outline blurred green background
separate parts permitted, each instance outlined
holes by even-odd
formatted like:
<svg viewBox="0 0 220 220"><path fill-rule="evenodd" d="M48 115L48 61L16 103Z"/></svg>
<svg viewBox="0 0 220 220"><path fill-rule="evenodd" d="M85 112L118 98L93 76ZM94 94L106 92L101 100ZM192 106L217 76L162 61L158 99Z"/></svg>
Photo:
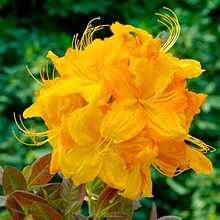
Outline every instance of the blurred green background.
<svg viewBox="0 0 220 220"><path fill-rule="evenodd" d="M173 9L178 16L181 26L181 36L171 51L179 58L190 58L199 60L206 72L201 76L188 82L188 86L192 91L207 93L209 96L206 103L203 107L201 114L196 117L191 128L191 134L201 139L216 148L216 152L206 154L213 161L214 171L210 176L202 175L197 175L192 171L188 171L183 174L172 179L164 177L153 170L154 190L155 197L151 199L141 199L142 208L136 211L133 220L147 220L153 200L158 207L158 216L162 216L167 214L180 216L185 220L220 220L220 123L220 45L220 0L190 0L178 1L172 0L168 1L158 0L132 0L124 1L108 0L31 0L27 1L7 0L0 0L0 165L13 165L20 169L51 149L47 146L37 147L26 147L19 143L12 135L12 130L18 131L13 120L13 112L20 113L32 103L34 99L33 95L38 86L27 72L26 65L30 68L34 75L38 75L40 62L45 63L47 51L51 50L60 56L64 55L67 48L71 46L72 36L76 33L81 33L92 18L102 16L101 24L109 24L118 21L124 24L129 24L146 29L155 36L165 27L157 23L157 18L153 13L161 11L163 5Z"/></svg>

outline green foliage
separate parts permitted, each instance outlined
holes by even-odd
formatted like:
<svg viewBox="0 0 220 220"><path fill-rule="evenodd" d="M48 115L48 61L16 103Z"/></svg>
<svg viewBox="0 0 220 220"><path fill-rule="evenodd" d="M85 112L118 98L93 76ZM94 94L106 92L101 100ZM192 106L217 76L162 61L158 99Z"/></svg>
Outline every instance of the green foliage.
<svg viewBox="0 0 220 220"><path fill-rule="evenodd" d="M141 199L142 207L134 215L134 219L138 220L147 219L151 205L153 200L158 205L158 216L169 214L180 216L185 220L220 220L220 210L220 168L218 160L220 153L220 119L220 92L219 88L220 80L220 61L219 57L220 51L220 19L219 15L220 5L220 0L193 0L177 1L171 0L167 1L157 0L150 2L146 0L131 0L119 2L115 0L102 1L98 0L56 0L28 1L0 0L0 105L0 166L11 165L21 169L26 165L31 163L36 159L50 151L49 146L35 147L26 147L17 141L12 134L12 130L17 130L13 117L13 112L20 113L34 101L33 93L40 87L29 75L26 69L27 65L35 77L38 77L40 62L45 63L48 50L52 50L62 56L66 48L70 46L73 34L82 32L90 19L100 16L102 17L102 23L111 23L117 21L146 29L155 36L164 29L156 20L155 12L159 12L164 5L175 11L180 21L181 27L181 36L171 51L178 57L198 59L206 71L200 78L189 81L188 85L192 91L204 92L209 95L200 115L196 117L191 129L190 133L217 148L216 152L207 154L214 164L214 172L209 176L198 176L190 171L172 179L163 177L155 171L153 175L154 183L154 199ZM52 207L53 200L58 199L60 185L48 185L41 191ZM13 197L9 197L9 201L13 204L13 209L16 216L23 216L20 206ZM28 126L37 126L40 132L45 129L40 120L26 122ZM34 165L23 170L23 174L28 182L32 171ZM34 203L34 210L38 209L45 210L40 204ZM0 197L0 204L4 203L6 197ZM100 191L103 185L98 184ZM12 178L19 178L19 174ZM92 192L94 185L90 185ZM91 209L95 209L94 203ZM38 184L30 184L33 186Z"/></svg>

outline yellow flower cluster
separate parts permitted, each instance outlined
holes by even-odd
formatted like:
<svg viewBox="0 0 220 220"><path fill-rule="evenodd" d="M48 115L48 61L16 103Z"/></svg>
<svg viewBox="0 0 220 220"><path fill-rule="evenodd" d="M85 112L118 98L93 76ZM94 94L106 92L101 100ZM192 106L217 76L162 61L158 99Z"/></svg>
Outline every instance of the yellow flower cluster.
<svg viewBox="0 0 220 220"><path fill-rule="evenodd" d="M118 189L121 195L134 200L140 196L152 197L152 186L150 165L154 166L159 172L171 177L191 168L197 173L209 174L212 170L212 163L202 154L209 150L209 146L188 134L190 125L195 114L199 113L199 109L206 99L206 95L193 93L186 88L186 80L200 75L203 71L198 61L187 59L179 59L167 52L176 41L179 35L180 29L177 17L171 10L167 9L171 14L159 14L161 18L160 22L167 26L170 32L170 36L164 44L160 38L153 38L147 31L128 25L123 25L117 22L110 26L113 36L103 39L93 39L93 34L108 25L102 25L94 27L89 23L81 39L76 34L73 39L74 48L69 48L64 56L60 58L50 51L47 56L54 64L60 76L49 79L41 74L43 87L36 95L36 102L26 109L23 114L24 118L39 117L43 118L48 129L47 131L39 133L23 130L31 135L33 140L40 136L46 136L48 140L33 144L39 145L48 141L53 149L50 170L52 174L61 170L65 178L71 178L76 185L86 183L98 177L109 186Z"/></svg>

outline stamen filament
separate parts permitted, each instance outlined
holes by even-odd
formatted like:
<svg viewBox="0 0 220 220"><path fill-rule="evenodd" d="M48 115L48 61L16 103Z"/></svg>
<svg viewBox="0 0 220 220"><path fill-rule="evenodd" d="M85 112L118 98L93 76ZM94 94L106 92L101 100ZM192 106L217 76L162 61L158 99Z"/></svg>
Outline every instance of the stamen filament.
<svg viewBox="0 0 220 220"><path fill-rule="evenodd" d="M163 24L168 30L170 34L168 38L164 44L162 45L161 50L162 51L166 52L171 49L172 46L174 45L178 38L180 33L180 27L177 16L176 15L172 10L166 7L162 7L165 9L171 12L174 17L169 16L171 15L166 14L154 13L159 16L160 16L162 20L159 20L158 18L158 22Z"/></svg>
<svg viewBox="0 0 220 220"><path fill-rule="evenodd" d="M43 86L43 83L38 80L32 73L28 67L26 65L26 68L31 77L38 83L42 86Z"/></svg>
<svg viewBox="0 0 220 220"><path fill-rule="evenodd" d="M190 135L189 134L186 140L194 144L199 147L201 148L198 149L197 147L196 149L201 152L204 153L206 153L210 151L210 152L214 152L216 149L213 147L204 143L204 142Z"/></svg>

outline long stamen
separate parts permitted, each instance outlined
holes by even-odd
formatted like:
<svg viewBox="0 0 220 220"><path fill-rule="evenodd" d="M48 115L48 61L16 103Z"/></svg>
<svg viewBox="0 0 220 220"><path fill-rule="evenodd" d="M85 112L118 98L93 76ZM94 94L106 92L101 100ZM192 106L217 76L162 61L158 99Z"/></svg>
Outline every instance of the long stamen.
<svg viewBox="0 0 220 220"><path fill-rule="evenodd" d="M93 36L95 32L104 28L110 25L99 25L95 27L92 27L92 22L96 20L100 20L100 17L98 17L93 19L92 19L88 24L85 30L82 35L81 39L79 41L78 36L78 34L74 35L72 41L72 49L74 46L76 50L77 48L77 51L81 51L87 46L92 43L93 39Z"/></svg>
<svg viewBox="0 0 220 220"><path fill-rule="evenodd" d="M28 129L26 127L23 122L21 115L19 115L19 120L22 126L22 127L20 126L16 117L15 113L13 113L14 120L16 125L19 129L20 130L24 133L30 134L34 136L44 136L42 135L46 136L49 132L49 131L40 132L36 133L36 135Z"/></svg>
<svg viewBox="0 0 220 220"><path fill-rule="evenodd" d="M202 141L190 135L189 134L186 140L190 142L191 143L195 144L197 146L201 148L198 149L197 147L196 149L201 152L203 153L207 153L208 151L213 152L216 150L215 148L211 146L206 144Z"/></svg>
<svg viewBox="0 0 220 220"><path fill-rule="evenodd" d="M166 52L174 45L178 38L180 33L180 27L178 19L175 13L170 9L166 7L162 7L172 13L173 17L169 16L171 15L166 14L154 13L159 16L160 16L162 20L158 19L158 22L163 24L168 30L170 34L168 38L164 44L162 45L161 50L165 52Z"/></svg>
<svg viewBox="0 0 220 220"><path fill-rule="evenodd" d="M26 65L26 68L31 77L38 83L42 86L43 86L43 83L38 80L32 73L28 67Z"/></svg>
<svg viewBox="0 0 220 220"><path fill-rule="evenodd" d="M21 140L16 134L14 130L12 132L15 138L21 143L28 146L40 146L48 142L52 139L58 135L51 130L50 132L49 130L41 132L36 132L36 130L37 129L33 128L28 129L24 124L21 115L19 115L19 119L21 126L20 126L15 114L15 113L13 114L16 126L18 127L21 132L20 133L21 136L26 137L30 137L33 143L27 143ZM37 141L36 138L46 138L45 140L41 141ZM48 137L49 135L49 139Z"/></svg>

